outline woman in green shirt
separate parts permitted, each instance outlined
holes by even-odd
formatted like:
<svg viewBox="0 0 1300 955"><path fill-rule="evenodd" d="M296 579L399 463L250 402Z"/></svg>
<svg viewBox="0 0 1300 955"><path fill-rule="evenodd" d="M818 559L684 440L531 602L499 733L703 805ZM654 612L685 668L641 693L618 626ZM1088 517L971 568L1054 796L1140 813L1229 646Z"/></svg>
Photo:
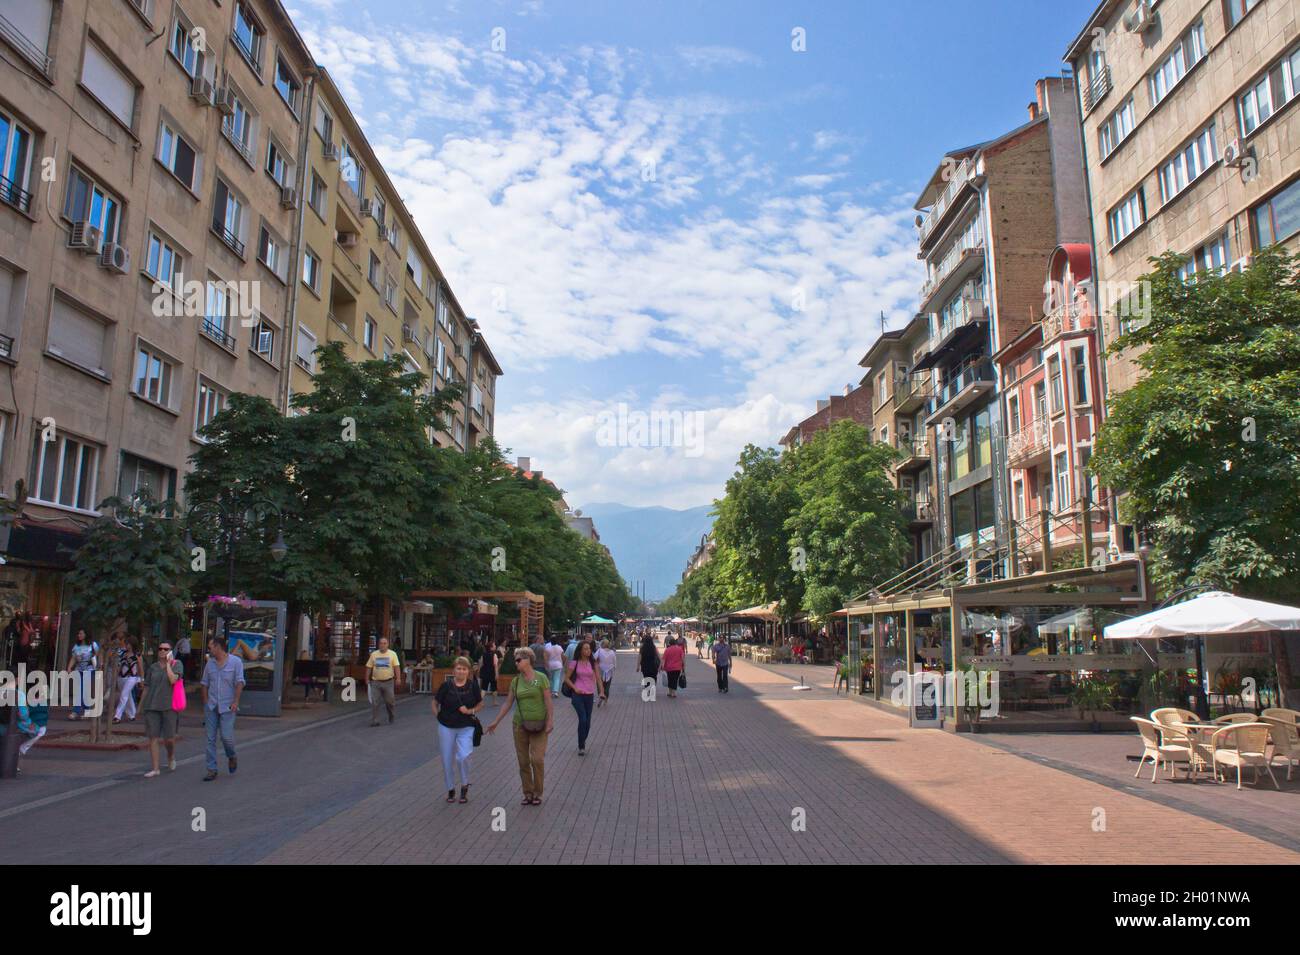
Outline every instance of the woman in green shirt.
<svg viewBox="0 0 1300 955"><path fill-rule="evenodd" d="M521 647L514 650L514 659L519 673L512 682L505 706L501 707L495 720L485 728L491 734L506 715L514 708L513 731L523 793L522 806L540 805L542 800L544 773L544 760L548 736L553 728L553 703L549 679L534 668L534 656L528 648Z"/></svg>

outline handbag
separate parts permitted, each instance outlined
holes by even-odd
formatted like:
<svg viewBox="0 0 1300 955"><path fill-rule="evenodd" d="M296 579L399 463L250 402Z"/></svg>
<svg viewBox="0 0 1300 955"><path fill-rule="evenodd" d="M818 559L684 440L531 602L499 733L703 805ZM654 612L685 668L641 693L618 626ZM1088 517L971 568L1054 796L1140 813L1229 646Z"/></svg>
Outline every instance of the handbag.
<svg viewBox="0 0 1300 955"><path fill-rule="evenodd" d="M575 696L573 687L568 683L563 683L561 689L562 695L571 699ZM575 660L573 667L572 676L576 679L577 671L577 664Z"/></svg>
<svg viewBox="0 0 1300 955"><path fill-rule="evenodd" d="M474 747L479 747L482 742L484 729L476 715L473 719L473 736L472 743Z"/></svg>
<svg viewBox="0 0 1300 955"><path fill-rule="evenodd" d="M684 665L679 677L679 681L678 685L679 689L685 689L687 685L686 672Z"/></svg>
<svg viewBox="0 0 1300 955"><path fill-rule="evenodd" d="M183 679L179 679L173 684L172 693L172 709L176 712L181 713L185 711L187 706L187 702Z"/></svg>

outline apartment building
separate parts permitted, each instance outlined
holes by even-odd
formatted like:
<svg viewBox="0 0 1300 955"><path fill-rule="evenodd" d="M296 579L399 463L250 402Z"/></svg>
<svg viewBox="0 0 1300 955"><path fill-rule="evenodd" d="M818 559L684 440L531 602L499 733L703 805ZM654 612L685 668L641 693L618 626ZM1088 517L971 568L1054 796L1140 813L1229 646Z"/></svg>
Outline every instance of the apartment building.
<svg viewBox="0 0 1300 955"><path fill-rule="evenodd" d="M858 364L866 370L861 380L862 390L871 395L873 440L893 445L901 453L891 472L894 482L904 493L911 541L910 563L922 562L933 553L936 490L934 485L933 442L926 425L928 402L932 395L932 373L913 371L917 353L929 342L928 316L919 313L904 328L883 332Z"/></svg>
<svg viewBox="0 0 1300 955"><path fill-rule="evenodd" d="M1300 8L1291 0L1108 0L1099 5L1065 54L1080 79L1078 92L1100 311L1099 344L1103 347L1120 333L1122 322L1141 318L1140 278L1149 270L1149 257L1171 251L1187 257L1187 273L1240 266L1259 248L1279 242L1295 247L1300 236L1300 112L1293 108L1300 88ZM1108 394L1127 390L1139 374L1131 354L1108 359L1103 370Z"/></svg>
<svg viewBox="0 0 1300 955"><path fill-rule="evenodd" d="M1109 548L1108 496L1086 469L1104 403L1095 335L1096 321L1091 295L1091 248L1085 243L1070 243L1057 248L1046 261L1046 314L994 355L1000 383L1001 416L1006 428L1006 455L1009 522L1017 574L1052 567L1054 556L1068 556L1072 564L1079 565L1077 551L1083 546L1093 562L1095 547Z"/></svg>
<svg viewBox="0 0 1300 955"><path fill-rule="evenodd" d="M817 433L828 428L837 421L852 420L868 428L872 427L871 403L870 394L850 384L844 387L842 394L818 400L814 412L791 428L778 442L782 449L796 447L808 441Z"/></svg>
<svg viewBox="0 0 1300 955"><path fill-rule="evenodd" d="M474 320L467 318L405 205L329 73L321 67L316 80L306 144L301 209L303 244L288 394L310 390L317 345L339 340L350 360L399 357L410 371L426 373L430 392L454 383L461 387L464 398L435 439L441 446L467 450L493 430L496 379L502 372Z"/></svg>
<svg viewBox="0 0 1300 955"><path fill-rule="evenodd" d="M0 398L0 489L12 499L18 480L26 481L27 504L12 530L2 575L9 599L42 617L52 635L60 623L61 547L73 546L103 498L147 488L159 499L176 493L201 429L236 391L276 397L285 355L262 347L262 329L284 328L290 319L297 219L284 190L292 185L312 59L279 2L184 0L0 0L0 146L4 153L0 198L0 364L7 381Z"/></svg>
<svg viewBox="0 0 1300 955"><path fill-rule="evenodd" d="M1024 332L1044 310L1042 259L1061 243L1088 239L1086 207L1079 189L1078 110L1070 77L1040 79L1026 124L986 143L951 151L942 160L916 202L920 257L926 262L927 278L921 290L919 312L927 318L928 336L913 354L909 372L930 375L926 427L933 432L936 550L1002 539L1005 533L1005 430L996 399L998 383L992 355Z"/></svg>

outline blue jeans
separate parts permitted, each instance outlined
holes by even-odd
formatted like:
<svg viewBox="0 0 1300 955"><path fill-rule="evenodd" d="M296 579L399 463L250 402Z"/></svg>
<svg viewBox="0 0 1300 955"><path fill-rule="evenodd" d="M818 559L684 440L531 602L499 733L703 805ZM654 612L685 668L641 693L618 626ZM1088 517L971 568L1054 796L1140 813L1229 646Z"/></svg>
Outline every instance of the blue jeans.
<svg viewBox="0 0 1300 955"><path fill-rule="evenodd" d="M79 717L83 715L89 707L88 704L93 686L94 670L83 670L77 669L75 673L77 688L74 692L77 701L73 708L74 713Z"/></svg>
<svg viewBox="0 0 1300 955"><path fill-rule="evenodd" d="M228 711L221 712L209 705L204 712L204 718L206 734L206 765L209 772L217 771L217 759L216 742L219 729L225 753L228 758L234 758L236 754L234 738L235 719L236 713Z"/></svg>
<svg viewBox="0 0 1300 955"><path fill-rule="evenodd" d="M548 670L551 684L551 690L553 694L559 694L562 684L564 671L563 668Z"/></svg>
<svg viewBox="0 0 1300 955"><path fill-rule="evenodd" d="M450 790L455 789L456 772L459 771L461 785L467 787L470 783L469 772L473 746L474 727L450 728L438 722L439 747L444 771L445 789Z"/></svg>
<svg viewBox="0 0 1300 955"><path fill-rule="evenodd" d="M582 694L576 693L570 698L578 717L578 744L580 749L584 749L590 730L594 698L594 694Z"/></svg>

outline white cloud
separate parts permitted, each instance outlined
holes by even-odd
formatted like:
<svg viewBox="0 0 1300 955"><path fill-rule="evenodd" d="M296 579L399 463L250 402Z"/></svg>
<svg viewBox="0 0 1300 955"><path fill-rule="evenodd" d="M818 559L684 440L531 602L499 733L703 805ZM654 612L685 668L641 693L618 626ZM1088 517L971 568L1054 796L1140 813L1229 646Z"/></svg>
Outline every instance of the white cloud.
<svg viewBox="0 0 1300 955"><path fill-rule="evenodd" d="M641 52L593 45L560 54L492 52L488 40L409 30L394 42L327 17L303 28L308 44L339 82L467 312L477 318L511 382L535 376L543 388L502 386L516 401L496 409L500 442L532 457L580 501L605 500L687 506L716 497L744 443L773 443L825 395L860 377L855 364L876 332L879 312L904 320L920 282L909 198L882 184L854 185L843 168L828 174L824 155L813 170L780 169L744 125L760 106L713 95L657 96ZM679 448L603 448L594 441L594 418L612 399L575 393L573 382L548 378L556 361L614 362L635 382L641 362L666 358L705 362L715 371L700 395L698 376L662 394L626 394L633 407L697 412L706 450L690 457ZM687 61L748 63L749 53L712 47L678 49ZM813 137L817 152L844 143L832 130ZM497 289L505 290L505 311L492 310ZM817 192L833 183L840 193Z"/></svg>

